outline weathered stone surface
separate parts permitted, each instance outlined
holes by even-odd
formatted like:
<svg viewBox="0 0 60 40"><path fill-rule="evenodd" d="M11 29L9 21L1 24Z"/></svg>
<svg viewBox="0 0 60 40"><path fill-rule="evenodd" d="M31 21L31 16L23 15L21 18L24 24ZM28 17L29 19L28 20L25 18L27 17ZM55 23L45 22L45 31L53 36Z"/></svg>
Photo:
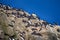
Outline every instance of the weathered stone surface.
<svg viewBox="0 0 60 40"><path fill-rule="evenodd" d="M17 9L4 5L0 5L0 40L60 40L60 26L58 25L52 25L47 23L46 21L38 19L36 14L34 14L30 15L29 13L24 11L24 10Z"/></svg>

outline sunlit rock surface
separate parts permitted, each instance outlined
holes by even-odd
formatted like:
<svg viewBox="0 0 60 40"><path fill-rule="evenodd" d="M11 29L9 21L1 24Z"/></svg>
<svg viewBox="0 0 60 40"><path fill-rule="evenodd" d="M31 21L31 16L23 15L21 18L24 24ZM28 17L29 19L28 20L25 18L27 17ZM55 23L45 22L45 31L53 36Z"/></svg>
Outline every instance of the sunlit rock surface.
<svg viewBox="0 0 60 40"><path fill-rule="evenodd" d="M58 25L54 25L50 24L47 22L38 18L36 14L32 13L34 14L29 14L29 13L21 9L15 9L11 7L4 5L0 4L0 40L60 40L60 26Z"/></svg>

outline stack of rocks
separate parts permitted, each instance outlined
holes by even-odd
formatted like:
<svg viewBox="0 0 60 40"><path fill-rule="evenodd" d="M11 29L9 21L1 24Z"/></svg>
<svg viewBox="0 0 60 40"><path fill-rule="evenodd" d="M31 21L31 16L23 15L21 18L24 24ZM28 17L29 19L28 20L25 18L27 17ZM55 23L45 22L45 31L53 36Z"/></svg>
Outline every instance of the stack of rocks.
<svg viewBox="0 0 60 40"><path fill-rule="evenodd" d="M0 4L0 40L60 40L60 26L58 25L52 25L47 22L43 20L41 20L37 17L36 13L35 15L34 13L30 14L27 12L21 9L17 9L4 5Z"/></svg>

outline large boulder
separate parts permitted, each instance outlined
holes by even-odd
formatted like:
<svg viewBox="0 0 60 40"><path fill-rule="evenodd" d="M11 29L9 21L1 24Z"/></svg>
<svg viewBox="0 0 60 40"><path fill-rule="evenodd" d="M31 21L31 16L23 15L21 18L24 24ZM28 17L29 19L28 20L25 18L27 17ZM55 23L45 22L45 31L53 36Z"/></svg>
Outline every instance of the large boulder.
<svg viewBox="0 0 60 40"><path fill-rule="evenodd" d="M24 12L26 17L32 16L28 13L28 12Z"/></svg>
<svg viewBox="0 0 60 40"><path fill-rule="evenodd" d="M33 17L31 18L37 18L37 15L33 13L31 16Z"/></svg>

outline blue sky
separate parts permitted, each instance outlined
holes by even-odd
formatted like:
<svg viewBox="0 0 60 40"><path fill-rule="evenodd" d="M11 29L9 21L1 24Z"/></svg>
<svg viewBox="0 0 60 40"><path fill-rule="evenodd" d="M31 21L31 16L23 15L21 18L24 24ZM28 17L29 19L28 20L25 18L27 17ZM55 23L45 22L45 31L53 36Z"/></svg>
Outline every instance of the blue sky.
<svg viewBox="0 0 60 40"><path fill-rule="evenodd" d="M56 23L60 24L60 0L0 0L0 3L4 4L9 5L15 8L21 8L26 11L30 13L31 13L35 12L40 18L49 22L49 23L58 22Z"/></svg>

